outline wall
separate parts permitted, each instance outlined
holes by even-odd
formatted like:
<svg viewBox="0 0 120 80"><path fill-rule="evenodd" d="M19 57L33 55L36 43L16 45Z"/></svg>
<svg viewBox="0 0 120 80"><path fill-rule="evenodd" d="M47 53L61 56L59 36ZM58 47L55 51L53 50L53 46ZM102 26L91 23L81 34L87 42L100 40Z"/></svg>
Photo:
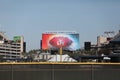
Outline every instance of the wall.
<svg viewBox="0 0 120 80"><path fill-rule="evenodd" d="M89 64L83 63L62 63L64 64L58 63L27 63L1 63L0 66L0 80L119 80L120 78L120 64L114 63L116 64L109 64L111 63L105 64L95 64L89 63L91 64L87 63Z"/></svg>

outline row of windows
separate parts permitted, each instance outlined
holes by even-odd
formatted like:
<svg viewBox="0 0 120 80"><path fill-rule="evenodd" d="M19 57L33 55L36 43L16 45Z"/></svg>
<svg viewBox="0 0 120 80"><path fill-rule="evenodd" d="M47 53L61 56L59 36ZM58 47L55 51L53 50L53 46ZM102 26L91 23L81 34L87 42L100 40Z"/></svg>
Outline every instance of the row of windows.
<svg viewBox="0 0 120 80"><path fill-rule="evenodd" d="M19 55L3 55L5 59L6 58L16 58L21 56Z"/></svg>
<svg viewBox="0 0 120 80"><path fill-rule="evenodd" d="M20 54L22 52L18 51L20 52L12 51L1 51L0 49L0 53L6 54L10 54L13 53L14 54L19 53Z"/></svg>
<svg viewBox="0 0 120 80"><path fill-rule="evenodd" d="M16 55L14 56L19 55L20 55L20 53L0 53L0 55Z"/></svg>
<svg viewBox="0 0 120 80"><path fill-rule="evenodd" d="M20 47L20 45L2 45L4 44L0 45L0 47Z"/></svg>
<svg viewBox="0 0 120 80"><path fill-rule="evenodd" d="M13 48L15 49L7 48L0 48L0 50L9 51L16 51L21 49L19 48Z"/></svg>

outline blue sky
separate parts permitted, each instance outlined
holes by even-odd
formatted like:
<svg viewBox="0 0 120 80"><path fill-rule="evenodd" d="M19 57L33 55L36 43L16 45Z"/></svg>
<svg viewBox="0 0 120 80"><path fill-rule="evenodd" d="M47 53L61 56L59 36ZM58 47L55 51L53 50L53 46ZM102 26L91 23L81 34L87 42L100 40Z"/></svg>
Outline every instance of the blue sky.
<svg viewBox="0 0 120 80"><path fill-rule="evenodd" d="M27 49L28 51L32 49L38 49L40 46L41 34L46 31L77 31L80 35L80 46L83 47L84 42L87 41L91 41L92 43L96 43L97 37L98 35L102 35L104 32L105 31L118 31L120 28L120 0L0 0L0 29L3 31L5 31L7 36L8 36L11 40L13 36L19 35L23 35L27 44Z"/></svg>

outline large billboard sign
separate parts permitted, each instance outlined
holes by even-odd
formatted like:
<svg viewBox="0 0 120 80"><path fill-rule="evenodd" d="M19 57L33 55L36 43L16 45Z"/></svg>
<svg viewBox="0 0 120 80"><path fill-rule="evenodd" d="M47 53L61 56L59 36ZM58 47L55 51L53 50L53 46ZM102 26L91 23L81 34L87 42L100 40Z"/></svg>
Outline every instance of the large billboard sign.
<svg viewBox="0 0 120 80"><path fill-rule="evenodd" d="M70 51L76 50L80 48L79 38L79 34L64 34L66 33L62 34L56 33L58 34L52 33L43 33L42 36L42 49L50 49L55 50L60 48L61 47L65 50L72 50Z"/></svg>

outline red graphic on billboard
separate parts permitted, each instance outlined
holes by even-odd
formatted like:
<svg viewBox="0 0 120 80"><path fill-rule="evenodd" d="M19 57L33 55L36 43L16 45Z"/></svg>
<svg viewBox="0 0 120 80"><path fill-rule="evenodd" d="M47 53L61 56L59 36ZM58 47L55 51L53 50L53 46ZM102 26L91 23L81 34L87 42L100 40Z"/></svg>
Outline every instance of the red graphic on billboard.
<svg viewBox="0 0 120 80"><path fill-rule="evenodd" d="M53 37L49 42L52 46L60 48L61 47L69 47L67 46L71 45L72 41L73 40L71 40L67 37Z"/></svg>

